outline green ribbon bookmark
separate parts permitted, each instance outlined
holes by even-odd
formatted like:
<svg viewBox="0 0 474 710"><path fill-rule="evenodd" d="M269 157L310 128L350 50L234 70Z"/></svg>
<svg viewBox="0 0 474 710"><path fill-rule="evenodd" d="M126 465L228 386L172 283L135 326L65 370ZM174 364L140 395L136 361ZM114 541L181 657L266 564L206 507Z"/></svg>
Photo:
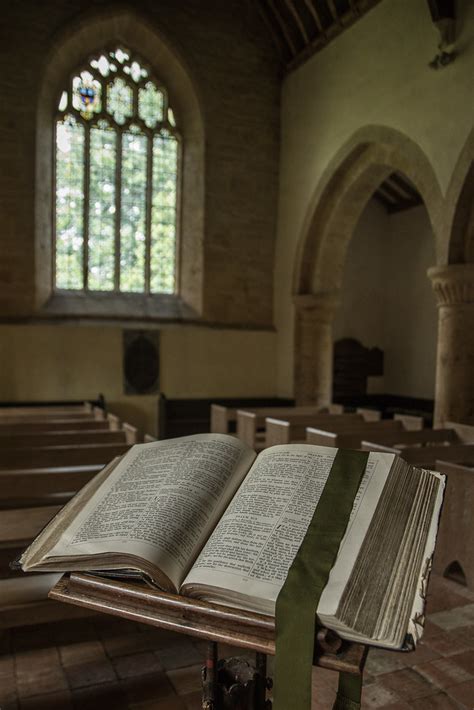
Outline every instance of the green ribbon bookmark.
<svg viewBox="0 0 474 710"><path fill-rule="evenodd" d="M328 478L308 529L276 601L276 645L273 702L273 710L311 710L311 672L313 660L317 609L319 600L337 556L339 547L347 527L355 498L367 464L368 452L339 450L336 455ZM341 672L338 693L334 710L356 710L360 709L361 677Z"/></svg>

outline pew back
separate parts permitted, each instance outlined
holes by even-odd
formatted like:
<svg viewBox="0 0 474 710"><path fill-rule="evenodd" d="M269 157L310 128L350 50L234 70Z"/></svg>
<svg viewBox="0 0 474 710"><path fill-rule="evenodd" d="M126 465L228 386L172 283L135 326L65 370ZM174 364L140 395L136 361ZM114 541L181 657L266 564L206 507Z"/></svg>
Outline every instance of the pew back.
<svg viewBox="0 0 474 710"><path fill-rule="evenodd" d="M403 431L401 421L391 420L383 420L372 422L367 422L361 425L356 425L352 427L347 427L343 430L331 429L333 430L310 427L306 428L306 442L312 444L342 448L360 448L362 441L368 437L389 432L394 433L398 431Z"/></svg>

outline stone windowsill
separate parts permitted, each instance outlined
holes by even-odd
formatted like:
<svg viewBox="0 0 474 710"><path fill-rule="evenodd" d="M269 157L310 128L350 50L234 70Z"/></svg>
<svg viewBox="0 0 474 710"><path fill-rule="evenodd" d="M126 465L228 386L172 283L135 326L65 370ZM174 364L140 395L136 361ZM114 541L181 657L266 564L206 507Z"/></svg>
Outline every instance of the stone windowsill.
<svg viewBox="0 0 474 710"><path fill-rule="evenodd" d="M59 319L63 320L72 319L76 321L80 319L105 321L173 321L178 322L199 320L198 314L178 296L165 294L156 295L108 293L91 293L81 292L73 293L62 291L56 291L51 297L37 312L36 317L40 319Z"/></svg>

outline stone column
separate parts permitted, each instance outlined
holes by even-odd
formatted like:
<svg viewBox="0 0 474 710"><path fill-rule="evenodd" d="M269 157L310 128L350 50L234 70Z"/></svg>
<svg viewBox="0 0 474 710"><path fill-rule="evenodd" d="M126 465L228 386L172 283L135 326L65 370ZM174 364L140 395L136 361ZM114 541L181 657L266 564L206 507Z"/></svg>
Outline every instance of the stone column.
<svg viewBox="0 0 474 710"><path fill-rule="evenodd" d="M432 267L428 271L438 302L439 316L435 400L435 422L454 421L468 423L474 422L474 264L455 264L450 266Z"/></svg>
<svg viewBox="0 0 474 710"><path fill-rule="evenodd" d="M314 404L324 406L330 403L332 398L333 350L333 325L334 317L339 300L339 292L323 292L316 294L303 294L294 296L295 314L295 333L294 380L295 397L297 404Z"/></svg>

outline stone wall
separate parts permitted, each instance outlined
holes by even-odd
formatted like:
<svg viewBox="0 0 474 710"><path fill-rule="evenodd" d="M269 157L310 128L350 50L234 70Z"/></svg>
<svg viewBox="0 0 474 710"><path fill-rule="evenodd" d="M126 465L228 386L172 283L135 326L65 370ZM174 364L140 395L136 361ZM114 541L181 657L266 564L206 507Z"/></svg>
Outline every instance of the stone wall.
<svg viewBox="0 0 474 710"><path fill-rule="evenodd" d="M45 65L52 46L57 46L82 23L119 12L129 11L140 16L150 29L156 28L189 72L199 97L205 132L204 183L204 233L195 262L203 272L201 298L203 318L227 324L236 323L267 327L272 324L272 265L274 252L278 164L279 118L279 90L278 63L271 41L256 11L238 0L190 0L186 2L138 0L132 3L119 4L98 0L89 2L49 0L39 3L32 0L23 0L2 6L2 25L9 30L3 36L0 59L0 90L2 97L0 112L0 213L2 225L0 280L0 316L32 315L35 298L35 190L42 190L42 170L35 185L36 118L43 107L37 105ZM47 224L38 223L41 239L49 240ZM108 44L118 38L108 35L102 39ZM65 76L72 67L64 67Z"/></svg>

